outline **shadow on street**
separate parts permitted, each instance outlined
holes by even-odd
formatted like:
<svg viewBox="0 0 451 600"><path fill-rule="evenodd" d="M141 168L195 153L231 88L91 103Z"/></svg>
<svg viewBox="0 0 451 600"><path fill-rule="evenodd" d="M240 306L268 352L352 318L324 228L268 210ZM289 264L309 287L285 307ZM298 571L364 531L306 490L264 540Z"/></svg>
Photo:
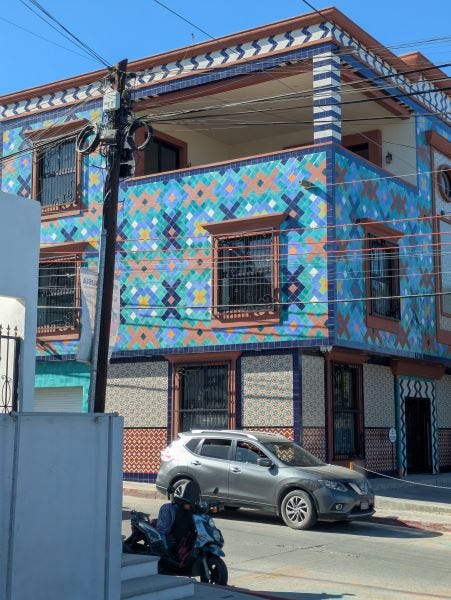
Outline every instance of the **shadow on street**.
<svg viewBox="0 0 451 600"><path fill-rule="evenodd" d="M365 521L341 522L318 522L312 531L318 530L325 533L386 538L427 538L440 537L442 533L434 531L428 531L411 526L407 526L400 521L397 524L397 518L393 516L387 524L369 520ZM232 511L226 510L218 514L215 518L240 522L248 522L263 523L280 527L287 527L278 516L265 514L252 510L241 509ZM298 532L302 536L302 530Z"/></svg>

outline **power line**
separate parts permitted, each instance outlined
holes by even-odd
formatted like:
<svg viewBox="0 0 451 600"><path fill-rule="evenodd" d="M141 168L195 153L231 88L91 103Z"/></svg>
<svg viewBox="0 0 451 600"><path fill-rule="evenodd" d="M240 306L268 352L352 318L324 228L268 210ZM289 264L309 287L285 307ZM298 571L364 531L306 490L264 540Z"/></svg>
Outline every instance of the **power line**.
<svg viewBox="0 0 451 600"><path fill-rule="evenodd" d="M27 0L38 10L36 10L28 3L24 0L19 0L26 8L32 12L61 35L67 39L76 46L84 51L92 58L93 58L108 68L112 65L110 63L74 34L48 11L36 0ZM58 27L57 27L49 21L53 21ZM38 11L39 11L48 18L42 16Z"/></svg>
<svg viewBox="0 0 451 600"><path fill-rule="evenodd" d="M3 17L0 16L0 20L4 21L10 25L19 29L42 40L46 42L54 45L65 50L81 57L85 59L91 60L94 62L98 62L94 58L86 55L87 54L82 54L72 49L58 43L45 37L40 35L35 32L28 29Z"/></svg>

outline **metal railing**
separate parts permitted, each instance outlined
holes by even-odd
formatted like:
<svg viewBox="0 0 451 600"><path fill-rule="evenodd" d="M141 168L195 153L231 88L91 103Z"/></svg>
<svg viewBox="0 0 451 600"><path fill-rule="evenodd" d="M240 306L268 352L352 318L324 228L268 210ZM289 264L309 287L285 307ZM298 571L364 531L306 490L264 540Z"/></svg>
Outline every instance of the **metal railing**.
<svg viewBox="0 0 451 600"><path fill-rule="evenodd" d="M3 327L0 324L0 413L18 412L18 406L19 363L19 359L22 339L19 337L17 327L13 329L9 326Z"/></svg>

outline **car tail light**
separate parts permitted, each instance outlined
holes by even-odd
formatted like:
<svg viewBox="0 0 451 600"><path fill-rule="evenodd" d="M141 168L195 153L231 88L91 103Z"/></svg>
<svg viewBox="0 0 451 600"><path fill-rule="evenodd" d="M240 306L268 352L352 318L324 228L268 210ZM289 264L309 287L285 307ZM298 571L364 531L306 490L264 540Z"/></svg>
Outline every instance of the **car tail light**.
<svg viewBox="0 0 451 600"><path fill-rule="evenodd" d="M161 451L161 461L168 461L172 460L173 456L173 454L170 447L167 447Z"/></svg>

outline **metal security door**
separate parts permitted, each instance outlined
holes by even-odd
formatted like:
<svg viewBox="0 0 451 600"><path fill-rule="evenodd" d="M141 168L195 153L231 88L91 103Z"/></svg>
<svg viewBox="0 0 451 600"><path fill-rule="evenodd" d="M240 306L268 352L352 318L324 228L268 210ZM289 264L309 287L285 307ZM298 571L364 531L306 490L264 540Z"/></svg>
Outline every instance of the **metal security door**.
<svg viewBox="0 0 451 600"><path fill-rule="evenodd" d="M226 429L228 425L229 401L228 378L228 365L212 365L210 366L194 366L184 367L179 371L180 383L180 421L179 425L180 431L188 431L192 429Z"/></svg>
<svg viewBox="0 0 451 600"><path fill-rule="evenodd" d="M432 472L431 457L431 433L430 410L430 400L421 398L406 398L406 437L407 473L417 473Z"/></svg>

